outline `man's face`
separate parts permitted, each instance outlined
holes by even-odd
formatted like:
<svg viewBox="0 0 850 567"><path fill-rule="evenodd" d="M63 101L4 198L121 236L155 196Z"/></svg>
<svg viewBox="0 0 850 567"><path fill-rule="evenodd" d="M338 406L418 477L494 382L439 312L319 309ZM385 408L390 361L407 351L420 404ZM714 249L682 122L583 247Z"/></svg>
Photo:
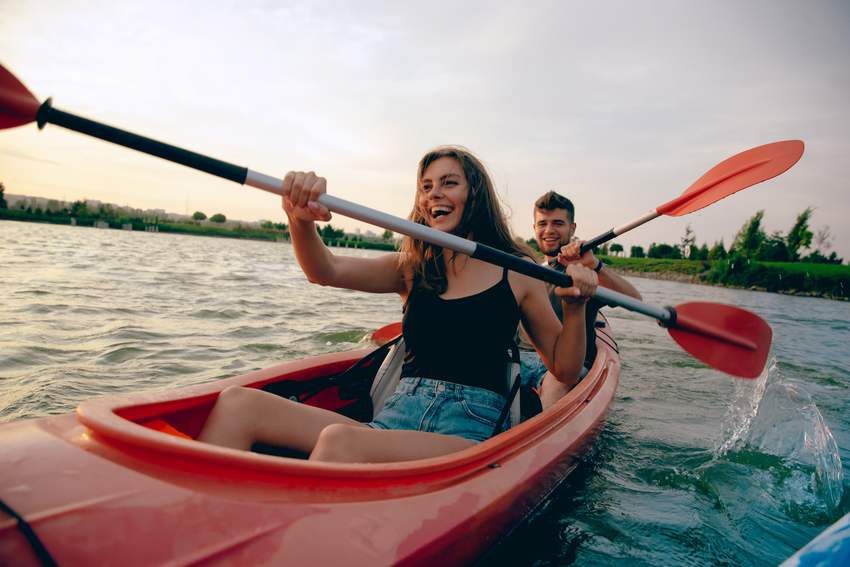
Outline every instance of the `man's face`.
<svg viewBox="0 0 850 567"><path fill-rule="evenodd" d="M576 226L569 217L567 209L560 209L548 210L535 208L534 215L534 231L536 241L541 251L548 256L553 256L557 255L561 247L569 243L573 236Z"/></svg>

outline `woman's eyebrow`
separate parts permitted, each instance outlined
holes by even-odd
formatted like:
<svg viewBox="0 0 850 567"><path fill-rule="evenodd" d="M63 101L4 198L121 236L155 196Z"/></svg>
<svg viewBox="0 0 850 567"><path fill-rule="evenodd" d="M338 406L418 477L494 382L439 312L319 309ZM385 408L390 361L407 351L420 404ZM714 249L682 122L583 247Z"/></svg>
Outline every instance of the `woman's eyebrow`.
<svg viewBox="0 0 850 567"><path fill-rule="evenodd" d="M439 177L439 182L443 182L450 178L458 178L461 176L456 173L449 173ZM425 177L420 180L420 184L430 183L434 182L429 178Z"/></svg>

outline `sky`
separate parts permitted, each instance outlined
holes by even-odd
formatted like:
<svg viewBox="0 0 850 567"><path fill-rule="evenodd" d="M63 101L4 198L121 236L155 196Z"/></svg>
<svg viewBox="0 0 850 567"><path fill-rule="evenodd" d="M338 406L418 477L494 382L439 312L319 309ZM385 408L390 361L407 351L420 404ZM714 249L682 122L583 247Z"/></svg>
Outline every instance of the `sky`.
<svg viewBox="0 0 850 567"><path fill-rule="evenodd" d="M311 2L150 2L0 0L0 61L41 100L52 95L56 107L281 178L288 170L313 170L327 178L330 194L399 216L407 216L413 203L416 164L424 152L440 144L460 144L472 150L489 168L516 235L531 238L533 200L552 189L575 201L579 236L589 238L632 219L679 195L712 166L750 147L786 139L803 139L807 148L801 161L786 173L685 217L661 217L618 238L625 248L657 242L678 243L689 224L699 243L730 242L747 219L763 208L765 230L787 232L802 209L813 206L812 229L830 227L832 250L850 259L850 2L812 0L627 1ZM73 200L82 198L180 213L224 213L229 219L284 221L277 197L50 125L40 132L33 124L0 132L0 178L9 193ZM332 224L349 230L371 228L335 214Z"/></svg>

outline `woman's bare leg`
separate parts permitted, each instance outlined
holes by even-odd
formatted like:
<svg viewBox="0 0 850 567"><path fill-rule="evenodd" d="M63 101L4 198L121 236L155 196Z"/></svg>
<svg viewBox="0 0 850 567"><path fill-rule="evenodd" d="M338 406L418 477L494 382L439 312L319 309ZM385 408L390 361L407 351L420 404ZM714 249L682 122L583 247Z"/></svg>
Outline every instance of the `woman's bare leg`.
<svg viewBox="0 0 850 567"><path fill-rule="evenodd" d="M368 429L363 424L337 413L292 401L258 389L234 386L227 388L221 392L198 438L199 441L242 450L249 450L254 442L258 442L285 447L308 453L312 451L323 429L330 425L343 424L351 427Z"/></svg>
<svg viewBox="0 0 850 567"><path fill-rule="evenodd" d="M335 462L366 463L405 461L439 456L458 451L474 445L475 442L461 437L427 432L403 430L376 430L359 424L355 425L339 423L326 426L321 432L310 457L311 460Z"/></svg>

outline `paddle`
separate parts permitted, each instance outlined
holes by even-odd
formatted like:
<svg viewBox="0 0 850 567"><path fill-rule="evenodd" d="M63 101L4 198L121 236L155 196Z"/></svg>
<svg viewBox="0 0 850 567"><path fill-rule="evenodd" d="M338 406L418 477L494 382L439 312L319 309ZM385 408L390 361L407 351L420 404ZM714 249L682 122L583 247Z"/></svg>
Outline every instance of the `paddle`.
<svg viewBox="0 0 850 567"><path fill-rule="evenodd" d="M657 319L684 350L710 366L736 376L751 378L759 376L765 364L773 334L767 323L755 314L733 306L711 303L687 303L674 307L655 307L600 286L596 293L596 298L609 305L622 307ZM22 83L0 66L0 128L13 127L37 120L39 127L51 123L122 145L247 185L280 195L283 180L112 127L53 108L50 99L41 105ZM559 286L568 287L572 285L572 279L565 274L511 255L486 245L446 233L323 193L318 201L331 211L474 257Z"/></svg>
<svg viewBox="0 0 850 567"><path fill-rule="evenodd" d="M758 146L737 154L716 165L690 186L682 195L623 225L612 229L583 243L581 247L581 254L606 242L661 215L683 216L701 209L739 191L782 174L795 164L802 155L805 146L801 140L788 140Z"/></svg>

